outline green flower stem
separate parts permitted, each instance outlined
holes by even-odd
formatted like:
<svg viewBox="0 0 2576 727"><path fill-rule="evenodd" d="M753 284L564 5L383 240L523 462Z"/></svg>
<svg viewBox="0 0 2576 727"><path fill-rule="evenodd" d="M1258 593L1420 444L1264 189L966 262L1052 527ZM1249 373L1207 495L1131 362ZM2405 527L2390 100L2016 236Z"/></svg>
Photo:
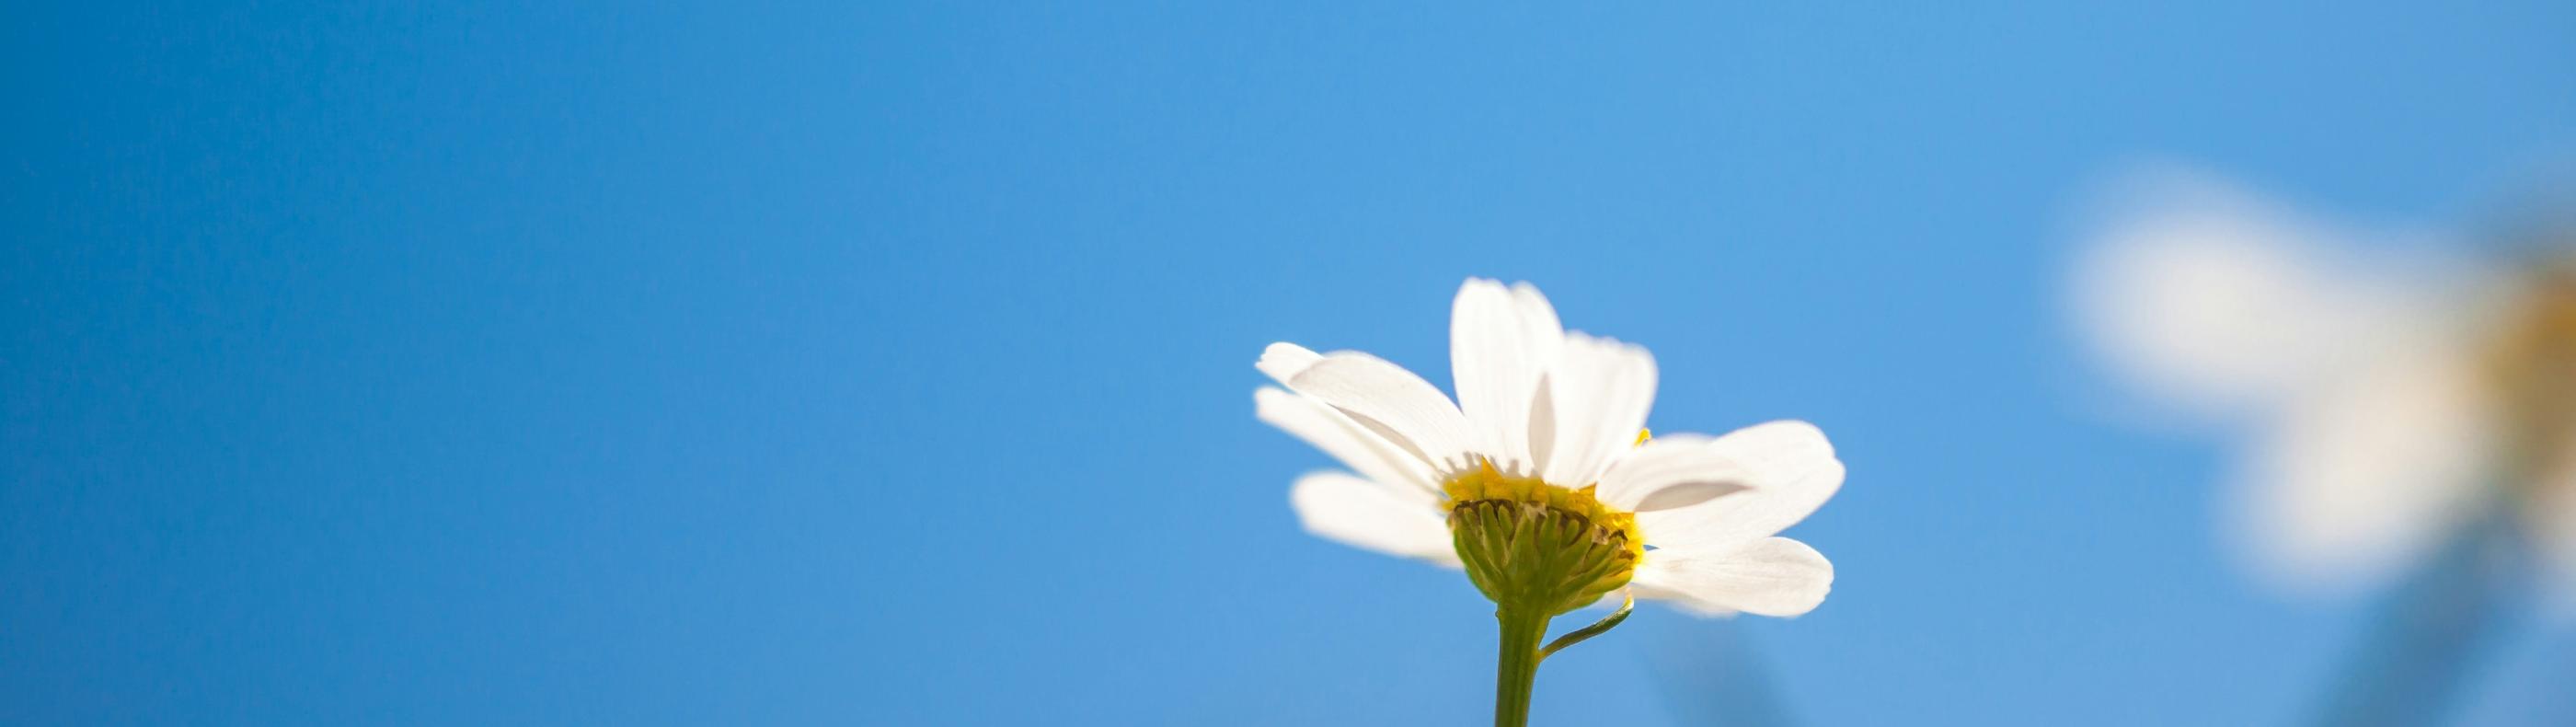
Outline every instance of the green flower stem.
<svg viewBox="0 0 2576 727"><path fill-rule="evenodd" d="M1539 648L1551 618L1544 610L1505 606L1495 613L1501 629L1495 714L1495 727L1526 727L1536 673L1542 657Z"/></svg>
<svg viewBox="0 0 2576 727"><path fill-rule="evenodd" d="M2529 547L2508 510L2496 508L2453 535L2452 540L2393 594L2327 700L2316 724L2338 726L2396 726L2441 724L2451 715L2473 685L2472 677L2495 656L2497 642L2508 636L2517 619L2515 604L2526 591Z"/></svg>
<svg viewBox="0 0 2576 727"><path fill-rule="evenodd" d="M1496 727L1526 727L1537 667L1545 658L1563 649L1616 627L1633 611L1634 599L1631 595L1617 611L1595 623L1567 634L1540 649L1540 644L1552 619L1543 608L1505 606L1498 609L1496 615L1501 628L1501 644L1498 665L1496 711Z"/></svg>

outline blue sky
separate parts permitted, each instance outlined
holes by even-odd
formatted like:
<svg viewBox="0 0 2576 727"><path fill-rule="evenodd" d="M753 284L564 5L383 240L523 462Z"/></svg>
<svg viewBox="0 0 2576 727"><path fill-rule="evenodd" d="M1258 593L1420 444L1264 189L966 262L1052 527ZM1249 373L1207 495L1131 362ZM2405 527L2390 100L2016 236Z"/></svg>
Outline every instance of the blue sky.
<svg viewBox="0 0 2576 727"><path fill-rule="evenodd" d="M1297 531L1285 487L1326 458L1252 420L1253 358L1271 340L1373 351L1446 384L1447 300L1469 274L1538 282L1574 327L1645 343L1664 370L1656 430L1719 430L1779 417L1814 420L1834 438L1852 474L1839 497L1793 533L1836 561L1833 598L1801 619L1699 622L1659 609L1550 662L1540 677L1537 724L1680 724L1698 701L1762 680L1803 724L2288 724L2307 713L2370 603L2280 598L2234 569L2211 524L2225 445L2123 428L2094 415L2104 384L2076 348L2059 304L2075 216L2093 189L2139 160L2183 159L2337 215L2467 226L2576 144L2576 9L2548 2L2431 6L2169 2L2125 9L1971 3L1923 9L1488 6L1314 7L841 5L41 7L6 31L9 152L0 181L0 614L0 723L1481 724L1491 704L1491 609L1459 575L1342 548ZM2499 652L2467 710L2475 724L2528 724L2576 666L2553 627L2533 624Z"/></svg>

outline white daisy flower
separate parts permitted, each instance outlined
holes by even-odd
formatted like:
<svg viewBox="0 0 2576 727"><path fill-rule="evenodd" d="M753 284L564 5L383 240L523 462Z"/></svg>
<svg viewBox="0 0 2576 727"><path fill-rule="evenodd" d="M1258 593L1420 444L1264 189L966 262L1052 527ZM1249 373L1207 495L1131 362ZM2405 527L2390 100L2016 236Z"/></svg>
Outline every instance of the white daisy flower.
<svg viewBox="0 0 2576 727"><path fill-rule="evenodd" d="M1259 418L1330 453L1356 473L1316 472L1295 481L1290 498L1306 530L1357 547L1464 569L1478 588L1504 608L1550 617L1618 595L1667 600L1689 613L1794 616L1815 609L1830 589L1833 566L1810 546L1775 534L1807 517L1838 490L1846 472L1822 432L1805 422L1775 421L1715 437L1687 434L1648 437L1643 428L1657 386L1655 360L1640 346L1563 330L1553 308L1534 286L1471 278L1455 297L1451 341L1457 404L1421 376L1359 351L1317 353L1290 343L1271 344L1256 366L1285 388L1263 387L1255 393Z"/></svg>
<svg viewBox="0 0 2576 727"><path fill-rule="evenodd" d="M2142 177L2136 194L2103 225L2079 272L2076 301L2088 331L2111 364L2154 399L2236 429L2248 437L2234 514L2238 531L2260 571L2296 585L2348 585L2377 580L2427 557L2448 535L2502 504L2576 583L2576 269L2562 260L2520 269L2426 255L2432 235L2362 231L2321 223L2201 174L2167 173Z"/></svg>

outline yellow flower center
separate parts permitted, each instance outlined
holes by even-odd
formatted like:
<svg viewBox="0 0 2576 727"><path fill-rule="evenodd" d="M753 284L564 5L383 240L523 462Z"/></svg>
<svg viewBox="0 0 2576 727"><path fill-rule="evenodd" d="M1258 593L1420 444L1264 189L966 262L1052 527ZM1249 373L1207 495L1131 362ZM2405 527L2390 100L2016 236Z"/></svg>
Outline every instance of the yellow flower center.
<svg viewBox="0 0 2576 727"><path fill-rule="evenodd" d="M1508 608L1525 608L1553 616L1581 608L1627 585L1646 550L1633 514L1610 507L1595 499L1593 486L1571 489L1551 485L1537 478L1504 474L1488 462L1442 483L1451 505L1448 519L1455 547L1471 580L1487 597Z"/></svg>
<svg viewBox="0 0 2576 727"><path fill-rule="evenodd" d="M2486 369L2492 397L2505 404L2506 429L2523 467L2543 467L2568 455L2565 443L2576 439L2576 264L2563 263L2542 269L2530 282L2489 348Z"/></svg>

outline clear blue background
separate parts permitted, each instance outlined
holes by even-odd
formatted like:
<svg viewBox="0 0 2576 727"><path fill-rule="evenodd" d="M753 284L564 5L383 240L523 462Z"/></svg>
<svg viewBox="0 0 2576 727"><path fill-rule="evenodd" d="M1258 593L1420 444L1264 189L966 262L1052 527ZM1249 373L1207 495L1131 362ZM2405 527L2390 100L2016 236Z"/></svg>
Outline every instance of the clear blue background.
<svg viewBox="0 0 2576 727"><path fill-rule="evenodd" d="M1719 430L1781 416L1815 420L1835 438L1852 472L1844 493L1794 533L1835 559L1840 577L1826 605L1802 619L1698 622L1659 609L1546 665L1536 707L1539 724L1670 724L1758 699L1762 683L1805 724L2290 724L2315 702L2370 604L2278 598L2233 569L2211 526L2225 445L2123 429L2088 414L2102 397L2058 306L2074 212L2095 184L2146 155L2198 160L2322 211L2471 225L2539 161L2576 149L2576 8L2563 3L2248 6L2216 1L2118 9L1972 3L1934 8L1443 6L764 5L550 7L20 6L0 37L7 154L0 181L0 724L1482 724L1491 701L1492 621L1464 578L1306 537L1285 505L1288 481L1327 459L1251 418L1252 359L1271 340L1374 351L1446 384L1447 300L1468 274L1537 281L1574 326L1649 344L1665 371L1657 430ZM2476 723L2537 723L2576 669L2530 625L2471 697Z"/></svg>

